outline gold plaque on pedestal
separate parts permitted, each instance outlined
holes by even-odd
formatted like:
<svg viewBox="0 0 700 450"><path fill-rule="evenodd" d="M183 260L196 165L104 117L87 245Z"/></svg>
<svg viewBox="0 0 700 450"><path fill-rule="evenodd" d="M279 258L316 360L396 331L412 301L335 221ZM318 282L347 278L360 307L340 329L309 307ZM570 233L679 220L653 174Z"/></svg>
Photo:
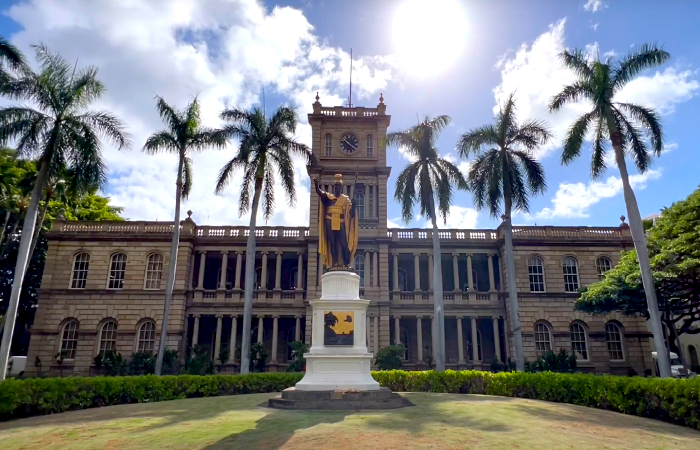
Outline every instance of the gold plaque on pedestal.
<svg viewBox="0 0 700 450"><path fill-rule="evenodd" d="M324 311L324 346L352 346L354 343L354 311Z"/></svg>

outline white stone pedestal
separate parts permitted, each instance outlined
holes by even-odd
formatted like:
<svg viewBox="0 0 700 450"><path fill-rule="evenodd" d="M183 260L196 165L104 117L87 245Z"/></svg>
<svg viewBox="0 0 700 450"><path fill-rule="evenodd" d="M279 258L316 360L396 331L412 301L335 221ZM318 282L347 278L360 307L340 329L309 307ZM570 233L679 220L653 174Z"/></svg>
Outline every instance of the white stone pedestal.
<svg viewBox="0 0 700 450"><path fill-rule="evenodd" d="M324 274L321 279L322 293L321 298L308 301L313 308L312 327L312 345L309 352L304 355L306 362L306 372L304 377L296 386L296 390L307 391L355 390L361 391L378 390L380 385L372 378L370 370L373 355L367 351L366 332L366 313L369 301L359 297L360 277L355 273L344 271L335 271ZM332 346L324 346L325 332L325 316L326 312L341 313L353 313L354 327L352 345ZM345 318L351 314L341 314L340 320Z"/></svg>

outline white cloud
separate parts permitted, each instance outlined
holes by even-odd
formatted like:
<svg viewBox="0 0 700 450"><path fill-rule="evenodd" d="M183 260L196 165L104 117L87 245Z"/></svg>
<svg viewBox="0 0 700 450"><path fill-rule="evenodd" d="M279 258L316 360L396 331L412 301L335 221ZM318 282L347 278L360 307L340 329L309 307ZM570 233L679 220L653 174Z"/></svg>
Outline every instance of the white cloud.
<svg viewBox="0 0 700 450"><path fill-rule="evenodd" d="M406 148L402 146L398 148L398 152L401 157L408 161L412 163L417 161L418 159L416 155L408 153Z"/></svg>
<svg viewBox="0 0 700 450"><path fill-rule="evenodd" d="M662 149L662 154L665 154L670 152L678 148L678 144L676 143L667 143L666 145L665 143L663 150Z"/></svg>
<svg viewBox="0 0 700 450"><path fill-rule="evenodd" d="M604 199L615 197L622 192L622 180L612 175L603 182L593 181L587 184L581 183L560 183L557 192L552 200L553 208L545 208L535 214L536 218L541 219L564 218L589 218L589 208ZM661 177L661 170L649 170L643 174L630 175L630 183L633 189L644 189L648 181L657 179Z"/></svg>
<svg viewBox="0 0 700 450"><path fill-rule="evenodd" d="M153 98L156 93L180 109L197 93L201 104L203 122L211 127L219 125L218 115L225 105L249 107L257 102L262 88L285 98L298 108L301 117L296 136L306 144L311 144L311 131L306 116L317 90L324 105L337 105L346 102L345 93L349 70L349 55L344 50L330 46L317 36L302 11L288 7L276 7L269 12L256 0L162 0L146 2L96 2L88 0L32 0L12 5L5 13L23 28L11 40L31 55L30 44L44 41L71 61L79 57L79 65L94 64L100 68L100 78L109 90L95 107L111 110L125 122L134 142L134 149L124 154L106 146L104 155L110 169L109 193L114 204L125 206L125 218L172 221L176 159L169 155L147 156L139 151L147 136L164 127L155 111ZM233 146L221 152L207 152L194 156L194 187L189 200L183 206L183 216L190 207L198 223L223 224L247 223L248 217L238 218L237 207L240 179L236 176L222 197L213 195L214 181L220 168L233 154ZM366 56L354 60L353 85L357 100L366 100L370 106L393 78L395 64L391 56ZM276 225L304 225L308 223L309 180L302 162L296 160L297 208L288 207L279 185L276 191L276 212L270 223ZM268 112L277 107L268 103Z"/></svg>
<svg viewBox="0 0 700 450"><path fill-rule="evenodd" d="M597 31L597 29L599 25L599 23L594 23L596 24L592 24L591 26L594 31Z"/></svg>
<svg viewBox="0 0 700 450"><path fill-rule="evenodd" d="M594 13L608 7L606 3L605 3L601 0L587 0L583 7L587 11Z"/></svg>
<svg viewBox="0 0 700 450"><path fill-rule="evenodd" d="M700 88L700 82L694 78L698 73L690 70L679 71L673 67L669 67L662 72L657 72L652 75L647 75L638 77L627 84L623 88L615 98L616 101L635 103L655 108L660 114L669 114L674 112L676 104L687 101L697 95Z"/></svg>
<svg viewBox="0 0 700 450"><path fill-rule="evenodd" d="M405 226L401 218L397 217L392 219L387 219L387 227L390 228L405 228Z"/></svg>
<svg viewBox="0 0 700 450"><path fill-rule="evenodd" d="M438 218L438 226L441 228L456 229L475 229L477 225L478 213L477 209L455 205L451 205L447 219L447 223L443 224L442 219ZM432 225L429 220L424 223L423 228L432 228Z"/></svg>

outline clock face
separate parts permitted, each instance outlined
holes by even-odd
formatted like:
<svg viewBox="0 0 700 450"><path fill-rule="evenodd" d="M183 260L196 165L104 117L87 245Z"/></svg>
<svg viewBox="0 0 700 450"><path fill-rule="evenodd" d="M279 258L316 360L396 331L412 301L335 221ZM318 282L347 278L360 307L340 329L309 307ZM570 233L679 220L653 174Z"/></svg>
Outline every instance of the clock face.
<svg viewBox="0 0 700 450"><path fill-rule="evenodd" d="M340 147L341 151L347 154L353 154L359 150L359 142L357 138L354 134L345 134L341 139L340 143Z"/></svg>

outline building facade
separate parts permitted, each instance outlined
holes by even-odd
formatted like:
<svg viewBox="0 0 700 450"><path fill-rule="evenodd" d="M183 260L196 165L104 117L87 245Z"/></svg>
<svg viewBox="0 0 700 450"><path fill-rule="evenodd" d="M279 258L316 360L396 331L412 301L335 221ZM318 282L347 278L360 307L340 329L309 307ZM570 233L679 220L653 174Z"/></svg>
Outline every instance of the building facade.
<svg viewBox="0 0 700 450"><path fill-rule="evenodd" d="M263 344L269 355L269 370L284 371L291 359L291 342L303 340L310 343L311 327L308 300L320 296L318 245L318 197L311 190L309 227L261 227L256 230L257 254L246 255L247 226L197 226L190 211L182 223L176 277L168 330L168 346L184 354L193 346L205 347L215 361L225 355L225 371L238 371L237 349L244 338ZM39 357L48 373L86 375L94 372L93 359L98 353L113 349L126 357L137 351L155 351L161 326L172 224L152 222L71 222L56 220L48 236L49 246L28 356L31 362ZM370 300L366 333L371 352L394 343L404 344L406 369L428 369L433 359L433 271L432 232L428 229L387 229L388 177L384 140L390 121L382 96L376 108L322 107L318 95L309 119L313 132L312 150L321 163L307 170L327 189L338 173L344 174L344 191L354 200L360 220L359 245L353 267L361 277L361 295ZM530 361L549 349L575 351L581 370L616 374L641 373L652 367L649 332L643 320L615 315L594 316L573 312L578 287L592 283L617 263L620 251L634 247L628 227L623 223L618 227L514 227L515 264L525 356ZM448 368L489 368L493 359L504 361L514 354L505 276L503 230L440 230L445 312L446 363ZM245 262L250 256L256 259L256 278L251 336L241 336ZM55 356L61 351L65 358L59 369Z"/></svg>

